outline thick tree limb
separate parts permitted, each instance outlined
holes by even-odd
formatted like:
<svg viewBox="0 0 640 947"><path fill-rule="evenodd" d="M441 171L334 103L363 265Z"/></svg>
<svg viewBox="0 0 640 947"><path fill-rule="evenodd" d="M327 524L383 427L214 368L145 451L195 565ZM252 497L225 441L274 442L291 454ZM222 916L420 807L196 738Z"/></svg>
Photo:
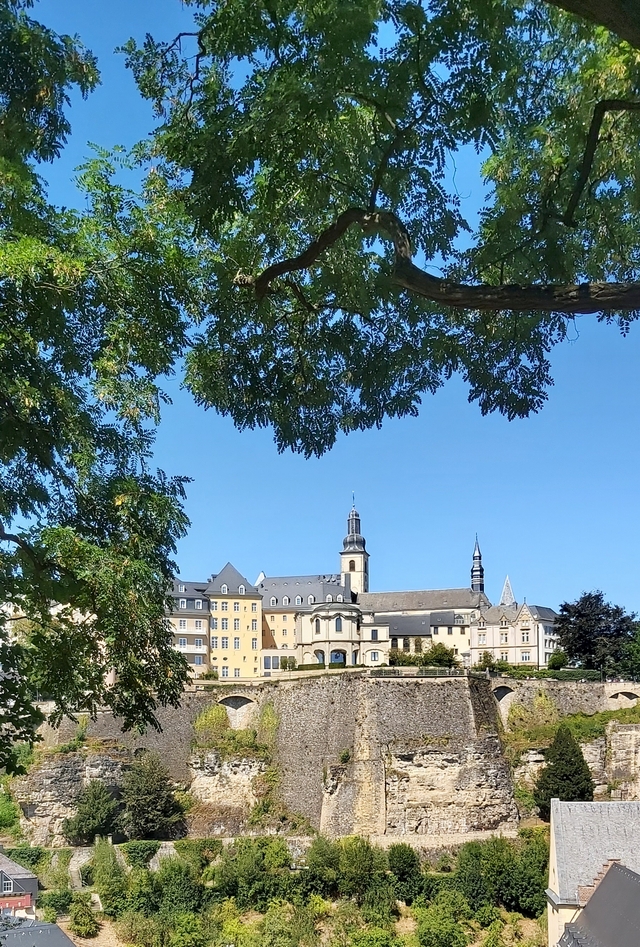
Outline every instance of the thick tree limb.
<svg viewBox="0 0 640 947"><path fill-rule="evenodd" d="M615 99L601 101L595 106L577 182L573 191L563 218L564 225L572 226L574 214L589 178L599 138L600 130L606 111L640 111L640 102Z"/></svg>
<svg viewBox="0 0 640 947"><path fill-rule="evenodd" d="M545 2L597 24L603 26L636 48L640 48L640 3L636 0L545 0Z"/></svg>
<svg viewBox="0 0 640 947"><path fill-rule="evenodd" d="M236 278L236 285L252 286L259 300L265 296L272 282L279 277L310 268L327 249L335 245L348 229L357 224L366 233L377 233L393 242L395 257L394 283L425 299L453 307L473 310L494 311L501 310L555 312L570 314L584 314L615 310L624 311L640 310L640 283L591 283L560 285L533 284L527 285L467 285L432 276L413 264L411 244L406 227L394 213L382 210L371 212L361 208L352 207L346 210L299 255L270 265L256 278L239 273Z"/></svg>

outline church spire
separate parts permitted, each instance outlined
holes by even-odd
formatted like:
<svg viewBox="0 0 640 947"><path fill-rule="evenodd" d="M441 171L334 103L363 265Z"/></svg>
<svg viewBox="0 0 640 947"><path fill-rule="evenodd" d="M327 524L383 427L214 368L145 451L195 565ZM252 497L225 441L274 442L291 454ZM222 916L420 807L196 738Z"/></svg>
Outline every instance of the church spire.
<svg viewBox="0 0 640 947"><path fill-rule="evenodd" d="M365 539L361 534L361 523L359 514L356 509L354 504L349 514L347 524L347 535L343 542L343 551L356 551L360 552L365 551L366 545Z"/></svg>
<svg viewBox="0 0 640 947"><path fill-rule="evenodd" d="M507 574L500 599L499 605L509 607L517 605L512 589L508 575Z"/></svg>
<svg viewBox="0 0 640 947"><path fill-rule="evenodd" d="M484 570L482 564L482 557L478 541L477 533L476 536L473 558L473 563L471 571L471 589L475 592L484 592Z"/></svg>

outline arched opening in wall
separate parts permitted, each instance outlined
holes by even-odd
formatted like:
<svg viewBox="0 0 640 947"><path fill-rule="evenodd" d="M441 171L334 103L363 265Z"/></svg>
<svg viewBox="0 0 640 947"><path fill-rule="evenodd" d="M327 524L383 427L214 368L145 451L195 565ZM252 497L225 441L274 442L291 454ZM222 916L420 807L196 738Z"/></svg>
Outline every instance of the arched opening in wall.
<svg viewBox="0 0 640 947"><path fill-rule="evenodd" d="M493 694L499 702L503 700L507 695L513 693L513 689L505 685L501 685L493 690Z"/></svg>
<svg viewBox="0 0 640 947"><path fill-rule="evenodd" d="M325 654L323 650L316 650L314 653L315 658L318 664L325 664Z"/></svg>
<svg viewBox="0 0 640 947"><path fill-rule="evenodd" d="M330 656L330 660L332 664L341 664L346 665L346 652L343 650L333 650Z"/></svg>
<svg viewBox="0 0 640 947"><path fill-rule="evenodd" d="M635 707L640 696L638 694L628 691L621 691L609 696L609 702L613 705L613 709L622 709L628 707Z"/></svg>
<svg viewBox="0 0 640 947"><path fill-rule="evenodd" d="M256 705L254 701L242 695L231 695L220 700L219 704L225 707L229 720L230 724L233 729L245 729L252 717L256 709Z"/></svg>
<svg viewBox="0 0 640 947"><path fill-rule="evenodd" d="M350 572L354 572L356 571L356 567L355 560L350 560L349 563L349 570Z"/></svg>

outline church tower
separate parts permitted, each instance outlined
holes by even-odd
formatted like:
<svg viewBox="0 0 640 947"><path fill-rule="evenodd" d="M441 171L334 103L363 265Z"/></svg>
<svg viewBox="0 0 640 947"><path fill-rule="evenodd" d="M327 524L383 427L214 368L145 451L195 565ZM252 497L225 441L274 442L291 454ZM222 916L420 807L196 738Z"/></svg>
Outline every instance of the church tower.
<svg viewBox="0 0 640 947"><path fill-rule="evenodd" d="M482 565L482 557L479 546L477 535L476 538L473 556L473 563L471 571L471 589L475 592L484 592L484 569Z"/></svg>
<svg viewBox="0 0 640 947"><path fill-rule="evenodd" d="M366 551L366 545L365 540L361 533L360 517L354 505L349 514L347 525L347 535L343 542L343 550L341 554L341 575L343 584L350 582L351 591L357 593L369 591L369 572L368 565L369 555Z"/></svg>

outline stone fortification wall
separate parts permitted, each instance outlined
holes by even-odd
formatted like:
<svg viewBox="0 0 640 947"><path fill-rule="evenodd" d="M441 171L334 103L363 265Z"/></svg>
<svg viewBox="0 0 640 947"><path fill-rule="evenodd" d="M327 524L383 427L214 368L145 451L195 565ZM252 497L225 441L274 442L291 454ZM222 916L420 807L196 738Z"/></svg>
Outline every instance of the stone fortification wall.
<svg viewBox="0 0 640 947"><path fill-rule="evenodd" d="M314 828L335 836L356 833L373 835L442 835L514 828L516 817L511 780L497 740L498 715L488 682L464 678L434 679L423 678L373 679L363 674L351 673L241 686L219 685L209 691L186 694L181 708L160 711L161 732L122 734L110 714L101 714L89 725L86 746L72 765L70 753L44 757L44 763L17 784L20 801L25 808L26 830L33 837L57 831L60 821L44 824L41 812L27 800L40 798L45 781L54 796L56 780L49 777L52 758L61 772L70 764L59 784L68 804L87 781L91 757L109 746L123 766L142 748L157 750L170 769L172 778L213 811L209 829L224 836L242 830L256 798L255 781L263 769L252 760L224 762L211 755L193 753L193 722L201 711L217 701L225 704L232 726L248 727L257 722L266 703L272 707L278 722L273 755L279 778L278 794L289 811L303 815ZM77 725L66 720L59 730L44 729L45 742L50 748L73 738ZM47 805L59 805L49 796Z"/></svg>

